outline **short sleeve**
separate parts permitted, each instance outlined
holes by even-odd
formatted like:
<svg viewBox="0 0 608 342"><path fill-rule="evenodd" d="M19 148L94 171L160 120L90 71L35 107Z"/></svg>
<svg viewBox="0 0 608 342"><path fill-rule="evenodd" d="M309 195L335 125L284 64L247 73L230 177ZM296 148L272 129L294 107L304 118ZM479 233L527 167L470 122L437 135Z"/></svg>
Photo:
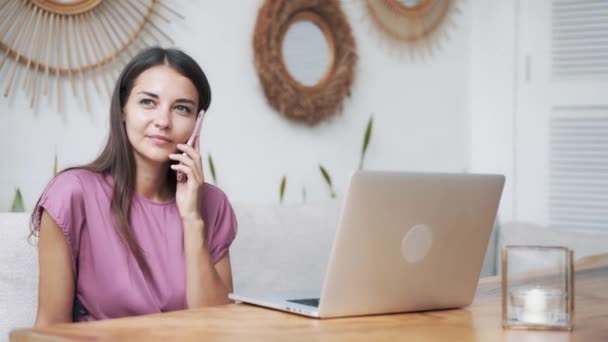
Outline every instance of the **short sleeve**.
<svg viewBox="0 0 608 342"><path fill-rule="evenodd" d="M82 182L73 171L66 171L56 176L48 185L41 196L40 200L35 210L35 216L34 225L35 229L39 229L43 210L47 212L49 215L61 229L70 247L74 263L79 252L80 233L84 224L85 218L84 195Z"/></svg>
<svg viewBox="0 0 608 342"><path fill-rule="evenodd" d="M215 219L212 220L213 224L206 223L209 229L208 233L209 247L212 261L214 264L220 261L228 252L229 248L236 236L238 223L234 211L227 197L221 192L215 215Z"/></svg>

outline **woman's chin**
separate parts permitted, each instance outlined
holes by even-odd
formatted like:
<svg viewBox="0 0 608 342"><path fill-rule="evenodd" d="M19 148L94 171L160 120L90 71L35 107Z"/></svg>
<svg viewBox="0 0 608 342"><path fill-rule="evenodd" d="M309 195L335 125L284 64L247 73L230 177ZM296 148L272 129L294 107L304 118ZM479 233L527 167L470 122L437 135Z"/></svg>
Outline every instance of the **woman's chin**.
<svg viewBox="0 0 608 342"><path fill-rule="evenodd" d="M170 160L169 155L175 152L175 146L168 146L165 148L160 148L157 146L142 146L142 148L135 148L134 150L135 154L139 156L142 160L146 160L153 163L162 164L168 163Z"/></svg>
<svg viewBox="0 0 608 342"><path fill-rule="evenodd" d="M155 152L147 153L145 156L146 160L147 159L151 162L161 164L165 164L169 162L170 161L169 154L171 154L165 151L157 151Z"/></svg>

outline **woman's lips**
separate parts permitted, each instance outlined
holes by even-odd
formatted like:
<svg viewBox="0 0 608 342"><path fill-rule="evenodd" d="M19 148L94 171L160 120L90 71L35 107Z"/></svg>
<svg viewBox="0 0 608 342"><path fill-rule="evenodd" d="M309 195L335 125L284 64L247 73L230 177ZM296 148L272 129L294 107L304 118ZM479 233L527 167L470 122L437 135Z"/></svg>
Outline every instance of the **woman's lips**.
<svg viewBox="0 0 608 342"><path fill-rule="evenodd" d="M167 145L172 143L172 141L166 137L158 135L152 135L148 137L153 140L154 143L158 145Z"/></svg>

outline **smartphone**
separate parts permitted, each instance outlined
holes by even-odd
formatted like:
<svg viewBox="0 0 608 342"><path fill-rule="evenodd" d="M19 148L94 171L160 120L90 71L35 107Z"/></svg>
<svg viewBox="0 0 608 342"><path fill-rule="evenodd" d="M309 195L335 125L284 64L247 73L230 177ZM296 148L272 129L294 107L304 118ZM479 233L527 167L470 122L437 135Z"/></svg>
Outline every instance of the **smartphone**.
<svg viewBox="0 0 608 342"><path fill-rule="evenodd" d="M203 119L206 113L205 110L202 109L199 113L198 117L196 121L194 129L191 135L187 141L186 144L190 146L193 146L194 141L196 137L200 135ZM179 171L177 171L177 181L179 182L186 181L186 176L183 172ZM186 155L186 152L182 154Z"/></svg>

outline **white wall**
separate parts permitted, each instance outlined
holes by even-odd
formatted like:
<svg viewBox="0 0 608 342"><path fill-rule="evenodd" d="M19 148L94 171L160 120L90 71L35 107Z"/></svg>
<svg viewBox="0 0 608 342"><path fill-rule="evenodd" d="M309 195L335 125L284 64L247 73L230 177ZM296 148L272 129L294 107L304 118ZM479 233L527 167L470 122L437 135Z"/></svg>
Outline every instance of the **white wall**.
<svg viewBox="0 0 608 342"><path fill-rule="evenodd" d="M203 152L213 154L220 185L234 201L277 202L279 182L282 175L287 174L286 203L301 202L301 189L305 185L309 201L328 198L328 192L318 170L319 162L326 167L334 179L339 197L343 192L350 172L357 167L363 134L369 115L375 115L374 133L366 161L366 169L461 171L467 169L471 159L474 166L488 164L479 161L491 154L475 145L479 138L470 131L478 132L477 125L471 123L469 113L472 90L480 87L470 87L471 57L471 1L460 1L460 12L452 18L447 37L441 37L433 55L414 59L395 53L395 49L378 33L364 11L364 1L342 2L356 40L359 57L351 98L346 99L343 112L328 122L313 128L288 122L267 104L253 67L252 34L260 1L239 1L237 9L230 1L191 1L178 4L178 10L187 16L183 22L176 18L167 28L176 45L192 55L205 70L212 85L213 99L203 132ZM29 210L51 176L55 145L58 151L60 168L89 161L99 152L106 137L109 100L105 94L94 96L91 113L84 112L81 101L65 93L68 88L64 85L64 111L57 114L54 101L43 97L36 112L29 109L29 99L20 91L9 98L0 98L0 146L2 165L0 169L0 211L8 209L15 186L22 189ZM489 103L472 102L476 109L489 107ZM472 0L475 11L483 6ZM8 71L2 70L0 78L5 79Z"/></svg>
<svg viewBox="0 0 608 342"><path fill-rule="evenodd" d="M516 34L517 0L501 1L473 0L471 4L471 52L470 67L471 77L470 81L471 115L471 170L475 172L484 172L501 173L507 177L499 211L499 219L504 222L515 218L514 202L516 175L514 165L514 144L516 140L515 117L516 106L515 87L516 66L515 61L517 39Z"/></svg>

